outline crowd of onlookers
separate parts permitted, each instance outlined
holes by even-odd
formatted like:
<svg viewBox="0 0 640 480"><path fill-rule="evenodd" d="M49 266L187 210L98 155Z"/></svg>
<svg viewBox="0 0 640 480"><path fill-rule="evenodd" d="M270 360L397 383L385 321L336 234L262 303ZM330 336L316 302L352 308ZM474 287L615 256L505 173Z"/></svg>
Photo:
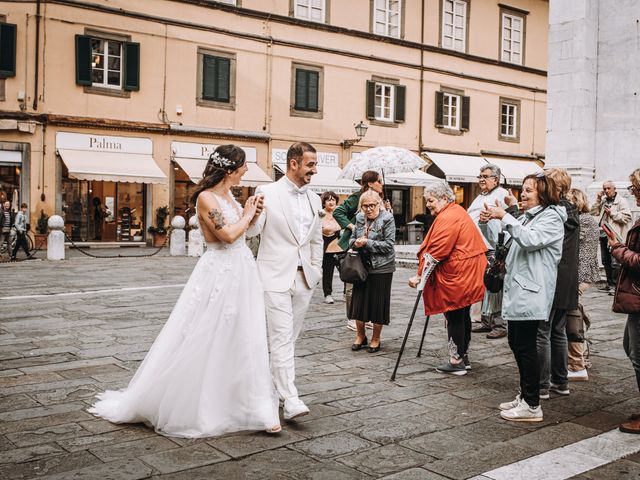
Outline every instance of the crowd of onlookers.
<svg viewBox="0 0 640 480"><path fill-rule="evenodd" d="M27 259L31 258L27 239L27 235L30 228L29 221L28 206L25 202L20 205L20 210L16 211L12 209L11 202L7 200L2 205L0 212L0 252L6 252L11 260L16 260L19 249L23 250Z"/></svg>
<svg viewBox="0 0 640 480"><path fill-rule="evenodd" d="M490 340L507 337L519 370L519 390L514 400L499 404L500 415L508 421L542 422L543 414L540 402L552 395L568 396L570 381L587 381L590 362L585 350L586 332L591 322L579 299L585 290L600 281L598 254L599 248L606 275L606 285L597 289L613 295L613 311L628 314L624 335L624 349L632 363L640 390L640 219L633 224L628 203L611 181L606 181L590 208L585 192L571 187L571 177L565 169L552 168L525 177L519 194L502 187L500 167L488 163L479 171L478 182L480 193L467 210L456 204L453 191L445 181L425 186L424 196L430 224L418 253L419 264L417 275L409 279L409 286L422 288L425 315L445 314L448 342L448 359L435 370L446 374L465 375L471 368L468 352L472 332L484 332ZM370 170L361 177L362 188L339 205L339 197L330 191L323 195L325 248L323 289L326 303L333 303L332 278L341 253L349 249L360 252L369 274L364 282L345 285L348 327L357 332L351 350L379 351L382 326L389 324L391 283L395 265L394 247L396 231L393 213L384 198L382 176ZM640 207L640 168L630 175L629 192ZM631 415L619 428L625 432L640 433L640 413ZM500 272L501 288L492 292L484 287L488 270ZM480 324L472 329L471 309L480 306ZM366 336L366 326L373 328L371 339Z"/></svg>

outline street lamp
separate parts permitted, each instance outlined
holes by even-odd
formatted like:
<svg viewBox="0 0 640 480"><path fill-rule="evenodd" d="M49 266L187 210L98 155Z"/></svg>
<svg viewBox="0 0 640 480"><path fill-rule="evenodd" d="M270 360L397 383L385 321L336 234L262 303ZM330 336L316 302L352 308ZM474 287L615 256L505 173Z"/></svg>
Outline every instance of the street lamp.
<svg viewBox="0 0 640 480"><path fill-rule="evenodd" d="M368 127L362 120L356 125L354 126L358 138L352 139L346 139L341 142L341 146L346 149L349 148L357 143L362 140L362 139L366 134Z"/></svg>

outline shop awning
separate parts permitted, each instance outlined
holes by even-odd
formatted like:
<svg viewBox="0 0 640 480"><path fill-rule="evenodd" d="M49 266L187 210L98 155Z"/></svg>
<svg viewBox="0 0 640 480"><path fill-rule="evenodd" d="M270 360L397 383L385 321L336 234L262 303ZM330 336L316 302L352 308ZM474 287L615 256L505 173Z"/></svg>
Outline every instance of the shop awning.
<svg viewBox="0 0 640 480"><path fill-rule="evenodd" d="M543 170L534 160L518 160L490 157L485 157L485 160L489 163L497 165L501 169L502 177L501 182L505 180L508 185L521 185L523 180L527 175L542 172Z"/></svg>
<svg viewBox="0 0 640 480"><path fill-rule="evenodd" d="M309 187L313 192L320 194L331 191L339 195L348 195L359 189L360 185L351 180L343 179L338 179L339 175L343 172L338 166L318 165L316 174L311 177L311 181ZM279 170L281 174L286 174L286 163L274 163L272 168Z"/></svg>
<svg viewBox="0 0 640 480"><path fill-rule="evenodd" d="M435 182L442 181L441 179L428 174L420 170L416 170L416 171L404 173L385 175L385 181L388 186L398 185L399 186L426 186Z"/></svg>
<svg viewBox="0 0 640 480"><path fill-rule="evenodd" d="M476 183L481 167L487 163L483 157L479 156L453 154L430 152L424 152L432 163L427 169L427 173L439 178L445 178L448 182L471 183Z"/></svg>
<svg viewBox="0 0 640 480"><path fill-rule="evenodd" d="M161 184L167 182L167 178L150 154L77 150L58 149L58 153L69 170L69 177L81 180L108 181L115 182L142 183L152 183Z"/></svg>
<svg viewBox="0 0 640 480"><path fill-rule="evenodd" d="M9 166L20 165L22 162L22 153L19 151L0 150L0 165L5 166Z"/></svg>
<svg viewBox="0 0 640 480"><path fill-rule="evenodd" d="M198 183L201 179L208 160L193 158L175 157L174 160L185 172L193 183ZM251 187L255 187L272 182L273 180L256 164L258 163L248 161L247 164L248 170L242 178L240 184L242 186Z"/></svg>

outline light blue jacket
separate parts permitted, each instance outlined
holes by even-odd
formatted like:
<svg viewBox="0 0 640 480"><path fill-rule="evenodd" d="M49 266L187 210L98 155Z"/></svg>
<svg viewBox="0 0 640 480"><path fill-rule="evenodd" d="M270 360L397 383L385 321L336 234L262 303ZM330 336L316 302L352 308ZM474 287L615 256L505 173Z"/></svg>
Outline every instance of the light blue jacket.
<svg viewBox="0 0 640 480"><path fill-rule="evenodd" d="M506 273L504 282L502 312L503 319L511 321L526 320L548 320L555 292L557 275L557 267L561 257L564 233L564 223L568 216L563 206L550 206L544 209L539 205L527 211L517 219L507 213L501 221L505 234L505 242L513 238L506 260ZM495 246L498 238L487 227L486 223L479 223L481 231L490 244ZM522 224L528 219L527 225Z"/></svg>
<svg viewBox="0 0 640 480"><path fill-rule="evenodd" d="M371 265L373 269L377 269L391 263L395 263L395 249L394 249L396 230L394 216L388 211L381 209L380 213L370 226L367 243L362 248L370 254ZM355 241L365 234L365 217L363 213L359 212L356 217L355 229L352 234L349 244L351 248Z"/></svg>

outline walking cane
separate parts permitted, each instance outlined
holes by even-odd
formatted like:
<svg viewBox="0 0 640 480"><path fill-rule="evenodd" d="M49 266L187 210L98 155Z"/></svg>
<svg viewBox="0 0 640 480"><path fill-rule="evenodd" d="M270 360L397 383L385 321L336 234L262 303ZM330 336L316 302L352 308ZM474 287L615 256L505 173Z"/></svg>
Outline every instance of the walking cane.
<svg viewBox="0 0 640 480"><path fill-rule="evenodd" d="M395 382L396 375L406 344L415 316L426 281L426 277L424 275L419 285L416 287L418 291L412 312L404 337L394 369L390 380ZM429 317L427 317L422 339L420 347L420 351L422 349L422 342L424 341L424 337L426 333ZM420 352L419 352L418 356L420 356Z"/></svg>
<svg viewBox="0 0 640 480"><path fill-rule="evenodd" d="M427 329L429 322L430 316L427 316L425 320L425 325L423 331L421 340L419 348L417 355L417 357L421 357L421 354Z"/></svg>

